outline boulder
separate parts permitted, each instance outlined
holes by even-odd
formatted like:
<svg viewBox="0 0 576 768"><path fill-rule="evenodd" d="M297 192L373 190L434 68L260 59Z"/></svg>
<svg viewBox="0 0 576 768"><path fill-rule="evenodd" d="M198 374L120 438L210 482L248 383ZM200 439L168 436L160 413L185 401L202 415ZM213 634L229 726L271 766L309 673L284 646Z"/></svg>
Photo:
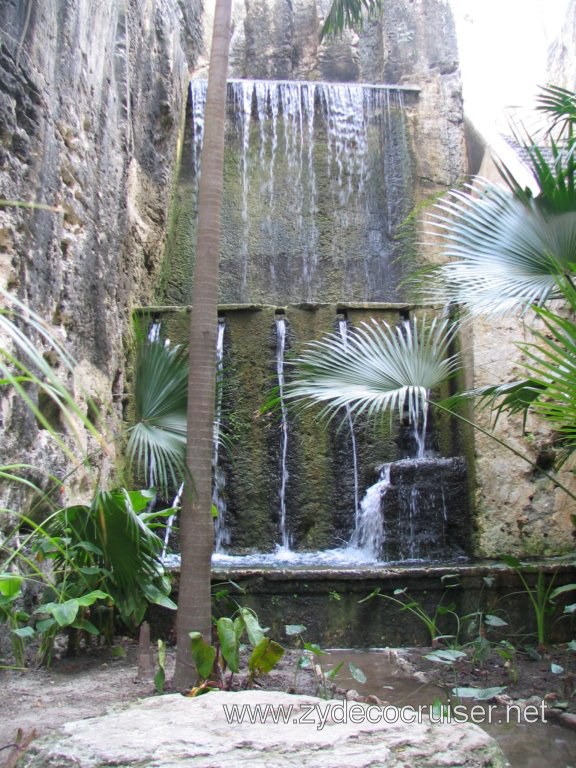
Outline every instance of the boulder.
<svg viewBox="0 0 576 768"><path fill-rule="evenodd" d="M68 723L58 732L32 745L22 763L29 768L97 768L101 766L146 766L150 768L173 768L178 765L211 768L223 766L310 766L358 768L381 766L388 768L449 768L503 768L505 760L493 739L477 726L467 723L435 723L424 717L422 722L400 722L400 710L347 701L327 701L313 697L254 691L218 692L195 698L187 698L177 694L144 699L124 709L99 717ZM417 712L404 708L404 719L416 718Z"/></svg>

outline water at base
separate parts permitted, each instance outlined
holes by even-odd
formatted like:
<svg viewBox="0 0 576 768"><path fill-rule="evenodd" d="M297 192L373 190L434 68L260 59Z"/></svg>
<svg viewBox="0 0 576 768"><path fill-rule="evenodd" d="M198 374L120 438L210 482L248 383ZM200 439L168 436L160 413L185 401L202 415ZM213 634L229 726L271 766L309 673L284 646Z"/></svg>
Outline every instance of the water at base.
<svg viewBox="0 0 576 768"><path fill-rule="evenodd" d="M231 555L215 552L212 557L213 568L224 570L238 568L303 568L312 569L316 568L347 569L370 566L371 567L387 565L415 565L429 563L429 560L420 559L385 562L376 558L365 550L348 545L340 548L306 552L297 552L278 546L275 551L268 553L257 552L245 555ZM178 568L180 564L180 556L176 554L168 554L163 562L165 567Z"/></svg>
<svg viewBox="0 0 576 768"><path fill-rule="evenodd" d="M336 677L337 684L345 689L354 688L364 695L375 695L393 707L410 707L417 709L419 705L431 706L435 698L445 701L446 692L432 684L423 682L412 677L406 672L406 667L398 663L397 659L402 657L402 650L386 649L339 649L328 651L329 655L323 657L323 667L327 671L344 662ZM565 768L576 765L576 733L551 722L517 723L513 715L510 723L489 722L489 715L480 716L481 707L486 711L490 705L466 699L462 702L469 710L475 706L475 720L481 728L494 738L505 755L507 768ZM352 678L348 671L348 664L350 660L366 674L367 682L363 684Z"/></svg>

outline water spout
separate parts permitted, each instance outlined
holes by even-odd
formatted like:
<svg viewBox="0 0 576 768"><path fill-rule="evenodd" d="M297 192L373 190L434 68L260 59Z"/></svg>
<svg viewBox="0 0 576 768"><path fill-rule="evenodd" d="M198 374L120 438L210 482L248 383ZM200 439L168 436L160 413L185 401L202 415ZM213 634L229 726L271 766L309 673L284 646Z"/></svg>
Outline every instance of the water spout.
<svg viewBox="0 0 576 768"><path fill-rule="evenodd" d="M288 446L288 415L284 395L285 384L284 365L286 338L286 319L282 316L276 316L277 345L276 352L276 366L281 413L280 470L279 511L279 521L281 541L281 548L290 550L290 536L287 528L286 513L286 491L289 474L287 466Z"/></svg>

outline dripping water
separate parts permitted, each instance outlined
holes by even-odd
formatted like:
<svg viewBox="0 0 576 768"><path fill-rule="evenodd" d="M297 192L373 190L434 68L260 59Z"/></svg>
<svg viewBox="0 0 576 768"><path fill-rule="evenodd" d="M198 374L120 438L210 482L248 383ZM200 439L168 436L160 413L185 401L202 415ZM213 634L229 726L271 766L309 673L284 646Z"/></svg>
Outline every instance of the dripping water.
<svg viewBox="0 0 576 768"><path fill-rule="evenodd" d="M354 490L354 503L355 529L358 525L358 521L360 513L359 496L359 483L358 462L357 447L353 420L350 407L346 404L346 416L349 428L351 444L353 474ZM340 318L338 322L340 334L345 348L347 347L348 330L348 326L346 318Z"/></svg>
<svg viewBox="0 0 576 768"><path fill-rule="evenodd" d="M223 272L230 277L222 286L227 301L247 303L259 300L263 292L269 301L318 301L334 280L334 274L341 273L341 288L350 299L369 301L395 300L397 291L393 259L397 248L395 233L411 207L412 170L402 92L400 88L354 84L248 80L231 80L228 84L228 142L239 150L237 161L229 173L230 185L224 192L224 218L241 238L228 238L233 247L223 249ZM193 130L192 147L193 175L198 176L199 153L204 129L203 113L206 97L206 82L197 80L191 82Z"/></svg>
<svg viewBox="0 0 576 768"><path fill-rule="evenodd" d="M213 430L213 455L212 460L213 480L212 504L218 512L215 523L215 552L221 552L230 543L231 533L227 525L226 514L226 502L224 497L225 481L224 471L219 462L220 434L222 411L222 393L224 346L225 320L221 317L218 323L217 346L216 352L217 364L216 374L217 378L217 397Z"/></svg>
<svg viewBox="0 0 576 768"><path fill-rule="evenodd" d="M288 415L284 395L285 382L284 365L286 338L286 321L284 317L278 315L276 322L277 345L276 350L276 366L281 414L280 470L279 509L279 516L281 543L283 549L290 549L290 537L287 529L286 512L286 493L288 478L287 460L288 450Z"/></svg>

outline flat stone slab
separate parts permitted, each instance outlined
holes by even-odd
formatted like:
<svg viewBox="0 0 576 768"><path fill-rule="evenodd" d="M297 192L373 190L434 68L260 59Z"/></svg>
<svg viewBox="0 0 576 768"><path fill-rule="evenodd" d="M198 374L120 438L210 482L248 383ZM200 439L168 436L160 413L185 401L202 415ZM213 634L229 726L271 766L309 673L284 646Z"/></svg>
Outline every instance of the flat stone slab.
<svg viewBox="0 0 576 768"><path fill-rule="evenodd" d="M175 768L182 765L200 768L253 768L258 766L296 768L379 768L504 768L505 760L494 740L476 725L465 723L398 722L386 722L394 719L394 711L372 705L271 692L247 691L210 693L193 699L176 694L149 698L103 716L67 723L59 731L32 744L21 764L30 768L101 768L105 766L149 768ZM411 716L406 708L403 715Z"/></svg>

